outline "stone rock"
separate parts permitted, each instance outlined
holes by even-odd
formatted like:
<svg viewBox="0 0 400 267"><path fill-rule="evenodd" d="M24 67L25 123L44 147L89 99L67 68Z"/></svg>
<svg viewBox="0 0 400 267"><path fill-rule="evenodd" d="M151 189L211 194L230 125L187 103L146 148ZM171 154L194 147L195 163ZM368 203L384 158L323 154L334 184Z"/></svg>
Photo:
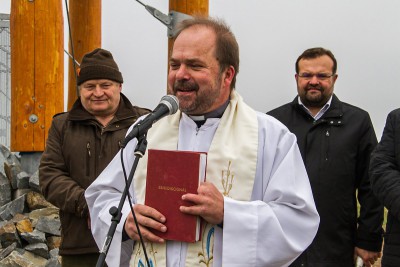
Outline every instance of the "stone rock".
<svg viewBox="0 0 400 267"><path fill-rule="evenodd" d="M47 240L47 244L49 248L49 250L59 249L58 248L60 247L61 243L61 237L59 236L50 236L45 240Z"/></svg>
<svg viewBox="0 0 400 267"><path fill-rule="evenodd" d="M30 175L24 171L20 171L22 172L17 173L16 180L17 178L17 188L20 189L29 189L29 181Z"/></svg>
<svg viewBox="0 0 400 267"><path fill-rule="evenodd" d="M37 266L36 266L31 262L23 257L22 255L15 251L12 252L12 253L7 256L7 257L0 261L0 266L5 267L39 267Z"/></svg>
<svg viewBox="0 0 400 267"><path fill-rule="evenodd" d="M16 155L10 152L10 150L5 146L1 144L0 145L0 172L5 173L4 167L4 163L13 164L20 164L20 161Z"/></svg>
<svg viewBox="0 0 400 267"><path fill-rule="evenodd" d="M2 173L0 171L0 207L6 204L11 201L11 185L9 181L6 176Z"/></svg>
<svg viewBox="0 0 400 267"><path fill-rule="evenodd" d="M7 247L0 252L0 260L4 259L6 257L17 247L17 243L13 243Z"/></svg>
<svg viewBox="0 0 400 267"><path fill-rule="evenodd" d="M26 250L21 253L20 254L26 259L30 262L34 264L35 267L45 267L46 263L47 263L47 259L37 255L29 251L26 251Z"/></svg>
<svg viewBox="0 0 400 267"><path fill-rule="evenodd" d="M13 250L17 252L21 255L25 253L25 250L22 248L18 247L15 249Z"/></svg>
<svg viewBox="0 0 400 267"><path fill-rule="evenodd" d="M0 144L0 173L5 173L4 168L4 163L7 162L7 157L4 155L6 154L10 155L11 153L8 149L8 148L3 145ZM4 149L4 154L3 151L3 147Z"/></svg>
<svg viewBox="0 0 400 267"><path fill-rule="evenodd" d="M27 232L21 233L21 237L30 244L39 243L44 243L47 241L44 233L36 229L35 229L31 232ZM49 239L51 236L48 238Z"/></svg>
<svg viewBox="0 0 400 267"><path fill-rule="evenodd" d="M9 222L0 227L0 242L3 247L6 247L10 245L15 242L16 242L18 247L21 247L21 241L18 235L17 231L13 222Z"/></svg>
<svg viewBox="0 0 400 267"><path fill-rule="evenodd" d="M19 153L20 157L20 162L22 169L31 175L32 174L39 169L40 161L42 156L42 152L21 152Z"/></svg>
<svg viewBox="0 0 400 267"><path fill-rule="evenodd" d="M46 267L61 267L61 257L59 256L56 258L50 258L47 262L45 266Z"/></svg>
<svg viewBox="0 0 400 267"><path fill-rule="evenodd" d="M51 207L53 208L46 208L34 210L29 213L29 217L32 222L33 227L36 227L37 222L39 218L51 215L59 216L59 209L55 207Z"/></svg>
<svg viewBox="0 0 400 267"><path fill-rule="evenodd" d="M17 215L16 213L12 219L12 222L17 223L17 222L25 219L29 219L29 217L25 214L17 213Z"/></svg>
<svg viewBox="0 0 400 267"><path fill-rule="evenodd" d="M41 217L39 218L37 223L36 225L36 229L49 234L59 236L61 235L61 230L60 232L61 226L60 220L58 215L48 215L50 216Z"/></svg>
<svg viewBox="0 0 400 267"><path fill-rule="evenodd" d="M6 162L4 164L4 170L6 175L9 180L12 187L12 189L17 189L17 176L22 170L20 164L16 164L14 163L10 164Z"/></svg>
<svg viewBox="0 0 400 267"><path fill-rule="evenodd" d="M16 189L15 191L14 189L12 196L13 194L12 199L16 199L30 192L31 191L33 190L30 189Z"/></svg>
<svg viewBox="0 0 400 267"><path fill-rule="evenodd" d="M46 259L49 259L50 257L47 245L43 243L36 243L34 244L30 244L26 246L25 245L25 250L30 252L34 253L34 254Z"/></svg>
<svg viewBox="0 0 400 267"><path fill-rule="evenodd" d="M1 172L4 176L5 175L4 164L5 164L4 159L1 154L0 152L0 174Z"/></svg>
<svg viewBox="0 0 400 267"><path fill-rule="evenodd" d="M59 249L57 248L53 248L55 249L51 249L49 252L50 256L50 258L55 258L59 257Z"/></svg>
<svg viewBox="0 0 400 267"><path fill-rule="evenodd" d="M50 203L51 202L46 201L43 195L37 192L33 191L32 191L27 194L27 204L30 210L33 210L45 208L56 207Z"/></svg>
<svg viewBox="0 0 400 267"><path fill-rule="evenodd" d="M39 172L38 170L32 174L29 179L29 187L35 191L39 193L41 193L41 190L39 184Z"/></svg>
<svg viewBox="0 0 400 267"><path fill-rule="evenodd" d="M39 173L38 169L41 153L22 152L18 153L12 153L5 147L0 144L0 267L61 267L61 256L59 256L59 249L61 242L61 224L59 218L59 209L46 201L41 192L39 185Z"/></svg>
<svg viewBox="0 0 400 267"><path fill-rule="evenodd" d="M33 230L32 224L28 217L24 219L20 220L15 224L16 228L20 234L28 232L32 232Z"/></svg>
<svg viewBox="0 0 400 267"><path fill-rule="evenodd" d="M26 195L24 195L12 201L7 204L0 207L0 219L5 220L10 220L15 214L19 213L23 213L27 211L26 200Z"/></svg>
<svg viewBox="0 0 400 267"><path fill-rule="evenodd" d="M11 152L7 147L1 144L0 145L0 155L2 155L5 160L5 162L12 163L19 163L20 165L20 161L19 158L15 155L17 154L11 153Z"/></svg>

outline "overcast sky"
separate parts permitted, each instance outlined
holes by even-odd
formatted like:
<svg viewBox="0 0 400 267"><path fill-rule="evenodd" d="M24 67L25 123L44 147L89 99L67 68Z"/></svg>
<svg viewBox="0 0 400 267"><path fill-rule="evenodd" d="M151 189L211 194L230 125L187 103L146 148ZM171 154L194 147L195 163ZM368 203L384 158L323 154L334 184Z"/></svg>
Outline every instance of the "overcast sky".
<svg viewBox="0 0 400 267"><path fill-rule="evenodd" d="M210 15L224 19L231 27L237 38L240 48L240 71L238 75L236 89L244 97L245 101L257 110L265 112L290 101L296 96L295 72L294 65L297 58L305 49L318 46L330 49L337 57L339 78L336 83L335 92L342 101L355 105L368 111L373 121L378 139L380 139L388 111L400 106L400 18L400 0L343 0L331 1L309 0L209 0ZM124 76L123 92L131 99L134 104L152 109L157 105L161 97L166 94L167 80L167 28L147 12L144 7L134 0L102 0L102 46L112 52ZM143 0L143 2L167 14L169 0ZM11 0L1 0L0 13L9 13ZM64 17L66 25L68 18Z"/></svg>

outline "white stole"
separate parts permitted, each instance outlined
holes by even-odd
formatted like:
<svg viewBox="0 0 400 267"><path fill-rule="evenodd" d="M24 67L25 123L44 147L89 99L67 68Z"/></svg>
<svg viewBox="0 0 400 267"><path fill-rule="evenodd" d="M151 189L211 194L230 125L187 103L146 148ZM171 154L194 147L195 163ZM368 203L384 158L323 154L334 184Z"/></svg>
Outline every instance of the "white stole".
<svg viewBox="0 0 400 267"><path fill-rule="evenodd" d="M243 201L249 201L251 197L256 170L258 143L258 124L256 112L245 103L236 91L232 89L230 102L223 115L208 152L206 180L214 184L224 196ZM148 132L148 148L171 150L177 150L181 113L177 111L176 115L169 116L157 122ZM214 225L205 224L201 241L188 244L188 248L185 266L212 266L213 253ZM144 203L147 166L147 153L138 163L134 179L134 186L136 203ZM146 243L146 250L152 267L166 267L166 244ZM131 267L142 267L146 266L144 255L139 241L135 245L130 264Z"/></svg>

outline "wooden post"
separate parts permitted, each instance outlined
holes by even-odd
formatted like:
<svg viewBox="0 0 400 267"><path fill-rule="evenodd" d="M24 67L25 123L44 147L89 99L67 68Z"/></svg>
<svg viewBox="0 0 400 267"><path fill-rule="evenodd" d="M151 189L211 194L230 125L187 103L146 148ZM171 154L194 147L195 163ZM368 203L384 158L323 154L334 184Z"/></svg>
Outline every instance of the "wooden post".
<svg viewBox="0 0 400 267"><path fill-rule="evenodd" d="M174 11L182 13L189 15L197 15L208 16L209 12L209 1L207 0L169 0L169 11ZM173 38L169 38L168 43L168 61L170 57L171 50L173 46L174 39Z"/></svg>
<svg viewBox="0 0 400 267"><path fill-rule="evenodd" d="M64 110L63 104L64 100L63 79L64 72L63 43L63 17L61 1L49 0L12 0L11 5L10 27L11 33L11 117L11 151L28 152L43 151L49 127L50 127L53 115Z"/></svg>
<svg viewBox="0 0 400 267"><path fill-rule="evenodd" d="M101 46L101 0L69 0L69 7L70 23L74 54L76 60L80 63L83 55ZM69 60L68 99L68 110L70 109L78 97L77 92L76 79L72 59ZM69 53L72 54L71 42L69 42Z"/></svg>

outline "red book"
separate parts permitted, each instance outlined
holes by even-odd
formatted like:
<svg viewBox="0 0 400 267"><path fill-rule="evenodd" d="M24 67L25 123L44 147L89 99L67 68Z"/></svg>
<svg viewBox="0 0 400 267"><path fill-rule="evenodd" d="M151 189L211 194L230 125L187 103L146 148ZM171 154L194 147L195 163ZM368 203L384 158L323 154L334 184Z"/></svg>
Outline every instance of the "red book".
<svg viewBox="0 0 400 267"><path fill-rule="evenodd" d="M200 217L182 213L179 209L180 206L189 206L193 203L181 200L182 195L189 193L197 194L198 187L201 181L205 181L207 160L207 153L188 151L173 151L148 149L148 159L146 185L145 204L156 209L163 214L166 218L165 224L168 230L164 233L156 230L152 230L153 233L162 238L169 240L175 240L185 242L195 242L200 240Z"/></svg>

